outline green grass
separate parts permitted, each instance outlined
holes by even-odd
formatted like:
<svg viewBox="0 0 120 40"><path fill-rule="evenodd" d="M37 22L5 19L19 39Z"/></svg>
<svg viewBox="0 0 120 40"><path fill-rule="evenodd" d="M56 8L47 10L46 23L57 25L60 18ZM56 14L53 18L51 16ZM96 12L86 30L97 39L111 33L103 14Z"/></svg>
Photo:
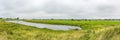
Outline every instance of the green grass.
<svg viewBox="0 0 120 40"><path fill-rule="evenodd" d="M45 40L49 39L53 40L51 39L54 38L56 38L56 34L58 36L63 34L64 32L64 34L73 32L71 31L66 31L56 30L56 31L44 28L45 29L42 29L30 26L23 25L12 23L1 21L0 22L0 40ZM51 37L52 37L53 38L51 38Z"/></svg>
<svg viewBox="0 0 120 40"><path fill-rule="evenodd" d="M65 25L67 25L78 26L85 30L97 29L111 26L120 25L120 21L116 21L104 20L100 20L86 21L82 20L80 21L66 20L25 20L28 22L43 23L52 24Z"/></svg>
<svg viewBox="0 0 120 40"><path fill-rule="evenodd" d="M80 21L64 20L24 20L28 22L43 23L52 24L67 25L79 26L84 30L71 30L67 31L57 30L52 30L44 28L44 29L34 27L30 26L29 26L18 24L6 22L4 20L0 20L0 40L120 40L120 21L105 21L107 20L99 21L101 20L95 21L86 21L82 20Z"/></svg>
<svg viewBox="0 0 120 40"><path fill-rule="evenodd" d="M120 30L120 21L117 20L116 21L113 21L113 20L91 20L91 21L80 20L80 21L77 21L77 20L76 21L75 20L24 20L28 22L35 22L35 23L58 24L58 25L72 25L72 26L78 26L81 27L83 32L86 32L83 34L84 36L82 36L81 40L83 39L83 40L110 40L111 39L111 40L119 40L120 36L117 35L120 35L120 31L119 30ZM79 34L79 35L82 35L82 34ZM109 34L109 33L111 33ZM111 35L109 36L109 35ZM104 37L102 38L102 37ZM114 36L114 37L113 36ZM110 37L111 37L111 38Z"/></svg>

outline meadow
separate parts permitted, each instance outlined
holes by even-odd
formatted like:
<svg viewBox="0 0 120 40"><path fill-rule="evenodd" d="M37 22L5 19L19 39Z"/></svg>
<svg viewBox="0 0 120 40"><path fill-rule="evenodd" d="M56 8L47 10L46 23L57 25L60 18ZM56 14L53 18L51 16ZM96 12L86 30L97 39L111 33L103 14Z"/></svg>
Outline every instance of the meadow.
<svg viewBox="0 0 120 40"><path fill-rule="evenodd" d="M77 21L79 20L25 20L23 21L38 23L54 24L61 25L65 25L78 26L82 28L82 30L69 30L65 31L61 30L53 30L44 28L42 29L43 28L38 28L31 26L29 26L18 24L7 22L3 21L5 20L0 20L0 40L120 40L120 21L118 20L112 21L114 20L90 20L92 21L81 20Z"/></svg>
<svg viewBox="0 0 120 40"><path fill-rule="evenodd" d="M64 25L78 26L82 28L84 30L94 30L95 28L95 30L98 29L99 29L112 26L116 26L120 25L120 20L24 20L28 22L40 23L51 24Z"/></svg>

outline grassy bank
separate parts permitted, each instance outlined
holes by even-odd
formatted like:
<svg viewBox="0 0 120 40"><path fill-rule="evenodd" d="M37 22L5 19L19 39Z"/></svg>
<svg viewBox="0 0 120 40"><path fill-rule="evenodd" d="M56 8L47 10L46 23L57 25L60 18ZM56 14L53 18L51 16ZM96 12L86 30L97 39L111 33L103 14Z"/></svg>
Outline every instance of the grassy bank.
<svg viewBox="0 0 120 40"><path fill-rule="evenodd" d="M57 20L25 20L29 22L45 23L54 24L58 24L71 25L80 26L84 29L82 30L73 30L65 31L59 30L55 30L45 29L47 28L42 29L30 26L22 25L13 23L5 22L4 20L0 20L0 40L119 40L120 38L120 22L118 21L109 21L111 22L107 21L103 22L105 21L90 21L92 22L86 21L76 21L66 20L68 21L62 20L63 21ZM98 23L99 22L101 23Z"/></svg>
<svg viewBox="0 0 120 40"><path fill-rule="evenodd" d="M81 20L79 21L75 20L77 21L73 20L25 20L28 22L43 23L52 24L65 25L79 26L83 29L82 31L86 33L82 34L78 34L81 35L85 35L81 37L81 40L83 39L84 40L119 40L120 38L120 30L119 32L120 28L120 21L116 20L117 21L113 20L115 21L111 20L93 20L89 21ZM80 32L75 32L78 33Z"/></svg>
<svg viewBox="0 0 120 40"><path fill-rule="evenodd" d="M68 36L63 34L68 34L69 32L71 36L72 34L71 35L72 31L63 31L59 30L53 31L55 30L45 29L46 28L42 29L30 26L23 25L12 23L6 22L2 20L0 20L0 40L52 40L60 37L60 36ZM64 37L61 37L62 38Z"/></svg>
<svg viewBox="0 0 120 40"><path fill-rule="evenodd" d="M28 22L42 23L52 24L65 25L78 26L82 28L84 30L90 30L103 28L111 26L115 26L120 25L120 21L116 21L108 20L93 20L89 21L81 20L79 21L75 20L77 21L73 20L24 20Z"/></svg>

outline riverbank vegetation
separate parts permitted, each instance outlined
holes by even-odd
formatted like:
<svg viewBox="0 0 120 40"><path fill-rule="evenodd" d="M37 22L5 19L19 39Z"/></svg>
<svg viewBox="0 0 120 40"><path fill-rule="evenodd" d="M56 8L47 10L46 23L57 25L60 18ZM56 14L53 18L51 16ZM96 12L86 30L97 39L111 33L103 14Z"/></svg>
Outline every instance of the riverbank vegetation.
<svg viewBox="0 0 120 40"><path fill-rule="evenodd" d="M5 20L0 20L0 40L120 40L120 21L114 21L98 20L90 21L80 20L82 21L74 20L25 20L25 21L29 22L42 23L53 24L66 25L79 26L83 29L81 30L70 30L66 31L60 30L52 30L44 28L42 29L43 28L38 28L30 26L29 26L18 24L7 22L3 21Z"/></svg>
<svg viewBox="0 0 120 40"><path fill-rule="evenodd" d="M28 22L40 23L51 24L64 25L78 26L82 28L84 30L90 30L103 28L107 27L120 25L120 21L118 20L24 20Z"/></svg>
<svg viewBox="0 0 120 40"><path fill-rule="evenodd" d="M34 23L47 23L47 24L57 24L57 25L71 25L71 26L78 26L82 28L82 30L87 32L87 34L85 33L84 34L86 34L84 35L85 37L83 39L86 39L87 40L88 39L88 40L95 40L96 39L96 40L108 40L109 39L109 40L113 40L114 39L114 40L117 40L118 39L119 40L120 36L116 36L116 35L120 35L120 31L119 30L120 30L120 21L119 20L24 20L28 22L34 22ZM86 37L85 35L87 35ZM94 38L92 39L92 37ZM112 39L112 38L114 38ZM114 35L113 35L114 34ZM114 36L114 37L113 36ZM101 37L101 38L100 38ZM102 37L103 37L103 38Z"/></svg>

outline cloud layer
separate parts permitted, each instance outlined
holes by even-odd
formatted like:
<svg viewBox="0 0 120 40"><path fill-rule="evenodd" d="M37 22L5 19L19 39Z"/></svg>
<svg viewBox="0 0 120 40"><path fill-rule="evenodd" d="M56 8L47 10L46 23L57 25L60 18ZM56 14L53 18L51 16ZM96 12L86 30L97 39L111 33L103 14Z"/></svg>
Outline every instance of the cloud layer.
<svg viewBox="0 0 120 40"><path fill-rule="evenodd" d="M75 18L79 19L84 18L98 18L96 19L103 18L115 18L113 19L118 18L119 20L120 16L120 4L119 0L0 0L0 17L13 17L28 18L39 18L37 19L42 18L55 18L60 19L71 18Z"/></svg>

